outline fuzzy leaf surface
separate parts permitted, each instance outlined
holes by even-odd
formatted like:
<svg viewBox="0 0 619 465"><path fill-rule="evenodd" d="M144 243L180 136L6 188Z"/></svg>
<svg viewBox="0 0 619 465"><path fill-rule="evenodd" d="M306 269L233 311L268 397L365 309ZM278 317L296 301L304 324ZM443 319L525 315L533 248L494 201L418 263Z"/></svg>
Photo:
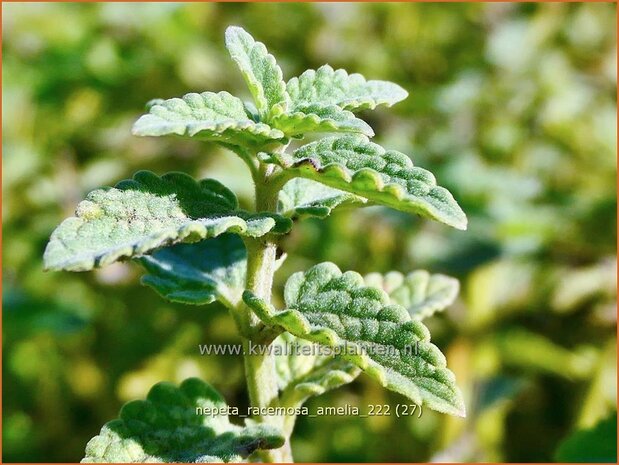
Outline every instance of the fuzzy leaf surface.
<svg viewBox="0 0 619 465"><path fill-rule="evenodd" d="M323 104L309 103L309 104L296 106L293 112L284 112L279 105L274 108L274 114L271 120L271 124L289 137L299 137L306 133L315 132L334 132L357 133L363 134L370 137L374 137L374 131L366 122L361 119L355 117L353 113L343 109L335 105L327 105Z"/></svg>
<svg viewBox="0 0 619 465"><path fill-rule="evenodd" d="M178 244L158 250L139 259L139 261L149 273L142 277L142 282L152 288L167 300L185 304L204 305L218 300L230 308L234 308L241 299L245 284L247 252L239 236L232 234L223 234L215 238L205 240L192 244Z"/></svg>
<svg viewBox="0 0 619 465"><path fill-rule="evenodd" d="M362 276L353 272L342 273L337 266L331 263L324 263L315 266L305 272L296 273L290 277L285 286L286 309L279 311L247 290L243 296L245 301L265 323L279 326L298 337L335 348L342 353L341 357L355 364L387 388L406 396L416 403L438 411L460 416L466 415L461 393L455 383L455 376L446 366L446 359L439 349L431 343L428 329L419 320L412 320L405 308L390 303L388 295L380 289L365 286Z"/></svg>
<svg viewBox="0 0 619 465"><path fill-rule="evenodd" d="M271 449L281 447L285 441L278 430L266 425L251 425L242 427L231 424L227 415L200 415L196 413L196 408L225 409L226 403L220 394L208 384L196 378L189 378L178 387L168 382L157 383L149 392L146 399L129 402L123 406L118 419L111 421L104 425L99 435L90 440L86 447L86 454L83 463L134 463L157 462L171 463L239 462L258 449Z"/></svg>
<svg viewBox="0 0 619 465"><path fill-rule="evenodd" d="M282 348L282 354L276 354L275 361L279 387L282 392L281 401L282 405L291 406L301 406L308 397L320 395L328 391L352 382L361 371L358 367L347 361L318 353L311 342L296 337L289 333L283 333L272 343Z"/></svg>
<svg viewBox="0 0 619 465"><path fill-rule="evenodd" d="M368 201L361 197L329 187L317 182L308 179L300 178L294 178L288 182L280 192L279 197L279 205L278 209L281 214L288 217L310 216L320 218L326 218L337 206L354 205L363 205Z"/></svg>
<svg viewBox="0 0 619 465"><path fill-rule="evenodd" d="M277 164L289 172L291 176L298 176L314 180L334 188L364 197L377 204L388 206L401 211L414 213L437 220L458 229L467 229L467 217L449 191L443 187L437 186L435 177L427 170L414 166L411 160L404 154L391 150L387 151L380 146L369 141L365 136L359 135L340 136L328 137L301 147L290 154L283 153L263 154L259 155L264 162Z"/></svg>
<svg viewBox="0 0 619 465"><path fill-rule="evenodd" d="M291 220L271 213L249 213L239 209L237 197L218 181L207 179L198 182L189 176L181 173L169 173L161 177L147 171L140 171L130 180L121 181L115 188L98 189L92 192L77 207L76 216L66 219L53 232L44 254L45 268L53 270L83 271L106 265L123 258L139 257L161 247L183 242L193 242L229 232L252 237L258 237L270 233L286 233L291 227Z"/></svg>
<svg viewBox="0 0 619 465"><path fill-rule="evenodd" d="M367 109L374 109L380 105L390 106L406 98L409 94L397 84L386 81L372 80L368 81L360 74L349 74L343 69L335 70L327 64L315 70L308 70L299 76L289 80L286 87L291 99L291 111L311 103L318 103L328 105L336 105L344 109L355 111Z"/></svg>
<svg viewBox="0 0 619 465"><path fill-rule="evenodd" d="M289 100L281 68L277 64L275 59L267 50L263 43L255 41L253 37L240 27L230 26L225 33L226 46L232 58L239 68L254 98L257 109L263 121L267 121L272 107L279 103L286 109Z"/></svg>
<svg viewBox="0 0 619 465"><path fill-rule="evenodd" d="M459 281L446 275L438 274L431 274L424 270L418 270L405 275L395 270L384 275L377 273L370 273L364 277L366 285L383 289L389 296L392 303L401 305L407 309L412 318L423 319L431 316L435 313L443 310L454 302L459 292Z"/></svg>
<svg viewBox="0 0 619 465"><path fill-rule="evenodd" d="M238 145L259 145L274 140L283 139L284 133L263 123L256 123L248 115L242 101L226 92L205 92L200 94L196 93L190 93L180 98L175 98L157 101L149 107L149 112L138 119L133 128L133 134L140 136L159 136L172 134Z"/></svg>

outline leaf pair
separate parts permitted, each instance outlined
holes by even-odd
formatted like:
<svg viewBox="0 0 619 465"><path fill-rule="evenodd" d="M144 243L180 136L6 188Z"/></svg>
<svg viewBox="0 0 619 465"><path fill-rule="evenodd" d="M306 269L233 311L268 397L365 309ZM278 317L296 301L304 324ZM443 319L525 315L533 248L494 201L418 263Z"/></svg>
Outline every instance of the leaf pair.
<svg viewBox="0 0 619 465"><path fill-rule="evenodd" d="M134 125L133 134L144 136L182 135L218 142L230 147L239 146L255 151L262 150L260 161L280 166L288 178L303 177L350 194L334 191L326 193L315 187L307 190L316 192L314 196L304 195L302 208L297 212L289 203L282 206L289 216L306 215L325 217L339 204L379 204L429 217L460 229L466 229L466 216L448 191L437 185L434 176L427 171L414 166L407 156L395 151L387 151L368 140L374 133L364 121L355 117L353 112L384 105L391 106L407 97L407 92L395 84L384 81L367 81L363 76L323 66L316 70L309 70L285 83L282 71L265 46L239 27L229 27L226 31L226 46L242 74L254 99L256 112L239 99L225 92L192 94L155 103ZM273 149L287 143L290 137L300 137L309 132L343 132L352 134L324 139L304 146L289 155ZM295 186L310 187L308 182ZM288 202L284 191L282 202Z"/></svg>
<svg viewBox="0 0 619 465"><path fill-rule="evenodd" d="M239 27L230 27L226 30L225 41L229 52L242 74L253 97L257 111L256 115L239 99L225 92L216 93L188 94L181 99L176 98L159 102L151 107L148 114L142 116L136 123L133 130L135 135L154 136L173 134L256 148L275 142L285 143L289 137L300 137L307 132L352 132L373 136L374 132L368 124L354 116L353 111L372 109L379 105L391 105L407 97L407 92L395 84L383 81L367 81L359 74L348 75L344 70L334 70L327 65L315 70L308 70L297 78L292 78L286 85L281 69L263 44L255 41L251 35Z"/></svg>
<svg viewBox="0 0 619 465"><path fill-rule="evenodd" d="M237 305L244 287L246 267L246 252L239 236L221 233L229 231L251 236L287 231L290 221L272 214L250 214L239 210L235 195L213 180L197 182L185 175L173 173L160 178L149 172L140 172L133 180L121 182L116 188L95 191L78 207L77 216L66 220L54 233L46 251L45 258L48 268L82 270L110 263L120 258L138 256L149 273L143 280L169 300L186 303L204 304L219 300L231 308ZM322 265L309 270L307 282L321 284L324 275L331 278L327 286L342 286L343 294L333 294L334 300L326 299L305 285L305 275L293 275L286 286L286 302L292 308L301 297L309 296L311 305L304 307L311 312L338 310L340 318L350 319L359 330L363 326L384 325L405 328L409 342L427 342L427 330L413 322L405 323L411 317L401 308L394 313L396 320L383 320L369 312L366 319L345 313L366 304L367 300L349 301L339 299L348 292L368 292L377 303L388 304L385 292L364 287L357 274L346 274L347 280L339 282L339 270L329 265ZM457 281L439 275L430 277L426 272L416 272L405 278L397 274L389 274L383 279L375 275L366 277L367 283L384 288L391 296L392 301L409 306L413 318L421 318L449 305L457 292ZM423 399L433 408L442 408L435 400L426 401L425 391L411 388L416 371L405 371L395 380L385 375L398 367L388 365L389 359L379 355L378 359L364 356L351 360L376 376L385 385L418 401ZM307 334L308 324L300 317L290 325L271 309L249 302L267 323L281 326L293 334L317 342L338 346L348 338L364 347L373 341L360 342L355 334L347 333L325 339L320 331ZM292 397L318 389L325 380L302 370L298 383L300 392L290 392ZM444 360L430 347L428 364L444 365ZM220 237L195 244L180 244L153 252L156 248L178 242L190 242L216 236ZM332 315L324 323L332 323ZM341 307L327 307L332 303ZM452 382L447 376L443 381ZM301 380L307 374L310 378Z"/></svg>
<svg viewBox="0 0 619 465"><path fill-rule="evenodd" d="M145 170L136 174L132 180L121 181L116 187L92 191L77 207L76 216L65 220L53 233L44 255L46 269L82 271L106 265L123 258L141 257L161 247L183 242L194 242L228 232L255 238L270 233L287 233L291 227L290 219L271 213L249 213L239 209L237 197L218 181L206 179L199 182L181 173L170 173L160 177ZM347 144L329 139L307 145L289 157L281 156L277 160L309 179L320 179L323 183L349 191L348 193L303 179L294 179L287 184L280 195L280 211L286 216L310 215L325 218L336 206L344 204L354 205L367 203L367 199L355 194L362 193L372 200L404 210L422 212L455 225L462 225L462 218L449 202L452 197L441 188L433 185L433 178L428 172L411 166L407 158L397 152L380 154L379 147L362 139L352 138ZM393 173L380 176L367 165ZM366 181L375 187L366 188Z"/></svg>

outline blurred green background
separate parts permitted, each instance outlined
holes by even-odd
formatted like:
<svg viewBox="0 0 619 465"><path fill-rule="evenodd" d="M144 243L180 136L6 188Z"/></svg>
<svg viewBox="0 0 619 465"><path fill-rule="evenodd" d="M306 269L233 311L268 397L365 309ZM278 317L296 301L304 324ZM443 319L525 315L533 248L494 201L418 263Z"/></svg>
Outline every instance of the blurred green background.
<svg viewBox="0 0 619 465"><path fill-rule="evenodd" d="M338 212L325 221L300 222L284 243L290 257L276 278L279 291L287 274L326 260L359 272L424 269L458 276L463 286L460 298L450 310L428 321L435 342L446 354L466 397L468 417L461 420L425 410L421 418L351 417L300 418L292 445L298 461L531 461L615 459L616 441L616 262L616 5L610 4L180 4L33 4L3 3L3 461L80 461L85 445L127 400L142 397L155 382L201 376L219 389L231 405L247 405L240 358L198 355L198 343L238 343L231 320L221 306L189 307L167 303L138 282L141 271L136 264L119 264L86 274L43 273L41 256L51 231L91 189L129 177L138 169L186 171L196 177L213 176L232 187L248 206L252 188L243 163L215 146L188 140L133 138L129 129L150 98L179 96L189 91L226 90L248 98L246 87L224 49L223 30L230 24L241 25L271 49L288 78L325 63L374 78L396 81L411 93L402 104L363 115L375 128L379 144L408 153L416 164L432 170L468 212L470 228L466 233L383 208ZM363 375L353 384L310 401L310 406L406 402Z"/></svg>

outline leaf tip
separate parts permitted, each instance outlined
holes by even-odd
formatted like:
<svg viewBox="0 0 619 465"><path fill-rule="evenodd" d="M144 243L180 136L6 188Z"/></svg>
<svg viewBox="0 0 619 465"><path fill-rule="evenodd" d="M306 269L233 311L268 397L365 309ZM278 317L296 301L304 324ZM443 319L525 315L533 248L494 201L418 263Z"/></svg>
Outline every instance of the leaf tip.
<svg viewBox="0 0 619 465"><path fill-rule="evenodd" d="M451 211L445 212L442 219L436 218L440 221L459 230L466 231L468 227L468 219L465 213L460 206L453 197L449 194L450 201L448 202L452 205L449 205Z"/></svg>
<svg viewBox="0 0 619 465"><path fill-rule="evenodd" d="M224 35L224 41L227 47L230 48L234 41L238 39L241 36L245 35L249 35L243 28L239 26L231 25L226 28Z"/></svg>
<svg viewBox="0 0 619 465"><path fill-rule="evenodd" d="M462 216L459 218L454 222L454 226L455 228L460 230L465 231L468 229L468 220L465 214L462 211Z"/></svg>
<svg viewBox="0 0 619 465"><path fill-rule="evenodd" d="M247 33L242 27L234 25L231 25L226 28L225 32L224 36L225 35L226 39L230 37L230 38L235 34Z"/></svg>
<svg viewBox="0 0 619 465"><path fill-rule="evenodd" d="M454 395L455 394L451 408L446 412L454 416L462 418L466 418L467 415L466 408L461 390L456 386Z"/></svg>
<svg viewBox="0 0 619 465"><path fill-rule="evenodd" d="M134 136L143 136L147 135L144 131L144 123L143 125L145 115L142 115L139 119L135 121L131 129L131 134Z"/></svg>
<svg viewBox="0 0 619 465"><path fill-rule="evenodd" d="M409 93L407 90L400 86L396 84L393 85L397 86L395 88L395 92L396 96L394 98L395 103L397 103L404 100L409 97Z"/></svg>
<svg viewBox="0 0 619 465"><path fill-rule="evenodd" d="M458 402L454 411L453 410L453 415L462 418L466 418L467 415L466 408L463 401L462 401L461 397L459 397Z"/></svg>

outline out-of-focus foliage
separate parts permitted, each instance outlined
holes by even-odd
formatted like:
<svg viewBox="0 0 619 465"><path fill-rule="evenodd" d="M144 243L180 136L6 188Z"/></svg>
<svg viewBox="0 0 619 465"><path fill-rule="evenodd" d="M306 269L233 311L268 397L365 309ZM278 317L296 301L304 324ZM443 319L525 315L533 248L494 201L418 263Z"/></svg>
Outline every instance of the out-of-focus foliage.
<svg viewBox="0 0 619 465"><path fill-rule="evenodd" d="M616 463L617 449L617 418L616 414L600 422L593 428L584 430L580 430L567 437L560 445L555 456L558 462L593 462Z"/></svg>
<svg viewBox="0 0 619 465"><path fill-rule="evenodd" d="M75 461L81 459L86 443L126 400L143 398L154 383L198 376L215 386L232 406L246 407L241 359L231 355L199 356L198 344L238 343L232 321L217 302L209 307L170 304L139 283L140 267L119 263L91 274L43 273L42 252L55 224L70 215L87 192L128 177L142 167L162 174L173 169L219 179L240 195L242 208L251 202L250 180L241 161L218 148L196 141L135 138L129 132L148 99L223 89L249 98L242 79L231 65L220 39L226 26L237 23L269 46L288 77L325 64L400 84L411 96L390 110L365 115L376 130L378 143L412 156L415 165L430 169L459 201L469 218L469 231L461 232L386 209L339 210L323 221L309 219L298 224L283 244L290 256L276 276L279 292L288 274L327 260L360 272L424 269L458 276L462 293L454 307L427 320L435 343L444 350L464 392L468 418L452 418L426 410L420 418L335 416L298 418L293 443L295 458L302 461L428 461L474 460L551 461L559 444L575 431L592 429L616 410L616 33L614 4L128 4L13 4L3 4L3 461ZM307 407L353 405L368 413L368 404L405 403L405 397L387 392L363 375L352 384L311 400Z"/></svg>

